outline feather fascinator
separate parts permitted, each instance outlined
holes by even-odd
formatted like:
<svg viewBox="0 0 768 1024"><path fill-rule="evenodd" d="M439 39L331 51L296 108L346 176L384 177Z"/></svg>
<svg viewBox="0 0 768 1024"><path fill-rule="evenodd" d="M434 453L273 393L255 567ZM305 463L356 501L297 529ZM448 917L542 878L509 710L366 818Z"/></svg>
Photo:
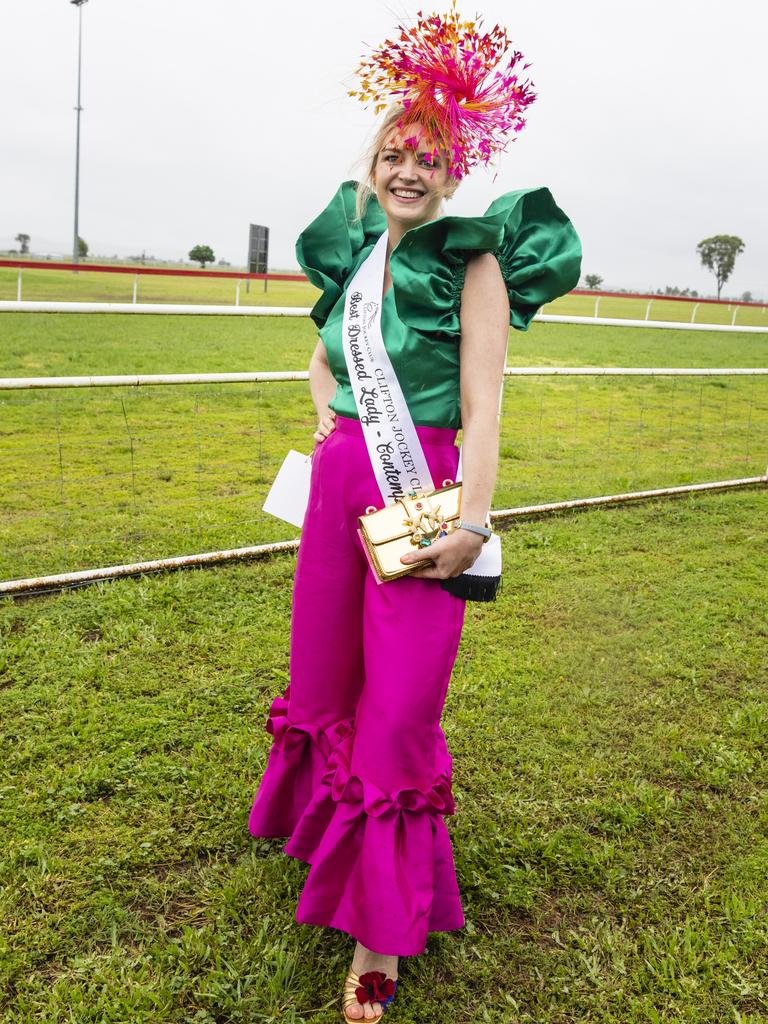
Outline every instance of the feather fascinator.
<svg viewBox="0 0 768 1024"><path fill-rule="evenodd" d="M518 76L531 65L522 63L523 54L512 49L507 30L496 24L489 32L481 31L482 19L462 20L454 0L450 11L443 15L434 13L426 17L419 10L417 23L409 29L398 25L396 40L388 39L360 63L356 70L361 87L348 93L365 104L373 102L376 114L392 102L399 102L405 110L398 127L419 123L431 139L449 154L450 173L459 180L478 164L488 164L493 155L506 150L510 134L519 132L525 126L524 111L536 98L531 82ZM405 144L414 145L416 138L409 138Z"/></svg>

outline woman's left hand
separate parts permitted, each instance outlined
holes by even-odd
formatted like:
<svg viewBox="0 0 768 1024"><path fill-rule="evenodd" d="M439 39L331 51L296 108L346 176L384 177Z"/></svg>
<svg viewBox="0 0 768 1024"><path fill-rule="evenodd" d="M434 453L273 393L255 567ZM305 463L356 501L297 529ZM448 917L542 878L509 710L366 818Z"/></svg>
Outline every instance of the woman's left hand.
<svg viewBox="0 0 768 1024"><path fill-rule="evenodd" d="M410 574L413 578L436 579L445 579L458 576L473 565L480 553L483 543L482 537L467 530L459 529L433 542L429 547L416 549L412 552L401 556L400 563L409 564L429 558L432 563Z"/></svg>

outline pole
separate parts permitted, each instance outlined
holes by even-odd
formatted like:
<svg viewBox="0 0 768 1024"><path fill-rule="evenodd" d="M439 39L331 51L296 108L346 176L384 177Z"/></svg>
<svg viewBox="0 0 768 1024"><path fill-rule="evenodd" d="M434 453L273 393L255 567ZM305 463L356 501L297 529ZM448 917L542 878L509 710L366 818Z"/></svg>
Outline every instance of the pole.
<svg viewBox="0 0 768 1024"><path fill-rule="evenodd" d="M80 124L82 107L81 102L81 68L82 46L82 5L87 0L70 0L78 6L78 70L77 93L77 105L75 109L77 113L76 142L76 165L75 188L74 227L73 250L73 263L79 263L79 179L80 153Z"/></svg>

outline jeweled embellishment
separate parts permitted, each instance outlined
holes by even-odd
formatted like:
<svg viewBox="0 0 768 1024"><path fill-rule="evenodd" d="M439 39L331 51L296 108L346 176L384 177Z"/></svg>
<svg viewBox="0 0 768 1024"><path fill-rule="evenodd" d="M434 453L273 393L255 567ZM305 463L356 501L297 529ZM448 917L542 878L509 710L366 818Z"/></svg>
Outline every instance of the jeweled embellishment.
<svg viewBox="0 0 768 1024"><path fill-rule="evenodd" d="M406 518L402 523L411 529L411 542L414 546L425 547L430 546L433 540L437 539L447 527L442 521L439 504L432 508L424 508L424 502L415 502L414 507L419 511L413 518Z"/></svg>

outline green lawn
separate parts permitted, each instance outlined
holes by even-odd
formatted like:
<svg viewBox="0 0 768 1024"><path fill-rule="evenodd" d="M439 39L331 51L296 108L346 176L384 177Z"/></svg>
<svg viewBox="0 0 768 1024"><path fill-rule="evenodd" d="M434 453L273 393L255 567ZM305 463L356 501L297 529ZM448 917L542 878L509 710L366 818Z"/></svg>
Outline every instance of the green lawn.
<svg viewBox="0 0 768 1024"><path fill-rule="evenodd" d="M457 815L449 820L467 923L463 932L431 935L427 955L401 962L402 985L387 1020L407 1022L558 1024L763 1024L768 1021L768 641L765 600L768 555L767 492L758 489L519 523L504 533L505 581L498 603L471 606L442 722L453 758ZM281 854L281 842L251 839L245 822L270 744L263 727L269 702L286 686L292 555L260 563L129 580L23 601L0 601L0 824L0 1019L11 1024L256 1024L333 1022L353 943L343 934L295 924L292 914L307 868ZM308 450L314 420L304 384L0 394L1 578L290 536L295 532L259 513L261 499L287 446ZM497 505L765 471L768 448L768 379L610 380L533 378L507 382ZM1 315L0 375L304 368L313 343L311 324L298 320ZM768 338L536 324L510 340L511 364L768 366Z"/></svg>
<svg viewBox="0 0 768 1024"><path fill-rule="evenodd" d="M258 385L196 386L0 392L0 578L5 579L252 544L295 537L298 532L261 512L262 501L288 447L308 452L315 421L305 382ZM501 458L495 508L685 483L763 474L768 456L768 378L538 378L509 379L504 400ZM70 314L0 314L3 337L0 376L305 369L316 335L307 319L97 316ZM768 366L768 335L718 334L585 326L534 324L527 333L512 332L508 357L511 365Z"/></svg>
<svg viewBox="0 0 768 1024"><path fill-rule="evenodd" d="M235 304L238 282L240 286L240 304L245 305L311 305L318 291L307 282L268 282L266 290L262 281L251 281L248 291L245 280L182 276L138 275L137 302L170 303ZM30 301L77 301L132 302L135 274L94 272L86 270L76 272L57 270L22 270L22 299ZM0 300L15 300L17 296L18 269L0 267Z"/></svg>
<svg viewBox="0 0 768 1024"><path fill-rule="evenodd" d="M457 815L449 820L467 923L464 932L430 936L427 956L403 961L395 1021L653 1024L765 1023L768 994L768 760L765 494L747 492L523 524L505 534L506 579L498 604L471 606L443 720L454 763ZM286 684L292 556L261 564L125 581L0 607L0 681L2 702L0 1016L9 1023L330 1022L338 1019L335 1005L353 944L342 934L294 924L293 911L307 868L281 854L281 842L250 839L246 817L269 747L263 725L270 700Z"/></svg>

